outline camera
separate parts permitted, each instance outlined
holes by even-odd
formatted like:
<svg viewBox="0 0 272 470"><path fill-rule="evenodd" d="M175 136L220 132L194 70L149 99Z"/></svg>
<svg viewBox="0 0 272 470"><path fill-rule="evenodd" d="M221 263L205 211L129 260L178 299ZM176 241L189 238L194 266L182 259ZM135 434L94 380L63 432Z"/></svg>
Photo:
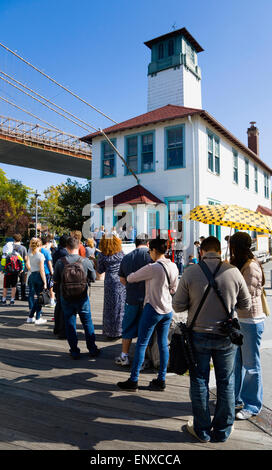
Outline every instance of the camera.
<svg viewBox="0 0 272 470"><path fill-rule="evenodd" d="M225 321L221 323L220 330L230 338L231 342L239 346L243 345L243 336L240 330L240 327L239 322L237 318L233 318Z"/></svg>

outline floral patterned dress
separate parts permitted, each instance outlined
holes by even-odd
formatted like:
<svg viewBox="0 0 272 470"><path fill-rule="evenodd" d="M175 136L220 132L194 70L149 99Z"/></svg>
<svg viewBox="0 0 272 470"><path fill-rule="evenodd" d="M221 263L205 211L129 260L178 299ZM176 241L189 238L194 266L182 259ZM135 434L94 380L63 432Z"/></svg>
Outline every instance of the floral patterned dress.
<svg viewBox="0 0 272 470"><path fill-rule="evenodd" d="M111 256L106 256L102 253L99 254L96 271L100 274L105 272L104 291L103 325L103 334L109 337L120 337L122 334L122 323L124 312L126 296L126 288L121 284L118 273L121 262L125 254L122 251Z"/></svg>

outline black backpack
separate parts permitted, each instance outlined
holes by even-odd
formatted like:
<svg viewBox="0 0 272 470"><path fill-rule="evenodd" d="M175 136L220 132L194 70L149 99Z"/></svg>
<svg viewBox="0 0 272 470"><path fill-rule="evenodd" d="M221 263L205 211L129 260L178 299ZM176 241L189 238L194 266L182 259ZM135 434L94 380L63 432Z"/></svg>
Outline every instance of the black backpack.
<svg viewBox="0 0 272 470"><path fill-rule="evenodd" d="M65 257L60 259L64 265L61 277L61 292L64 299L68 301L74 301L81 300L86 295L87 289L87 276L83 266L80 256L77 261L73 263L69 263Z"/></svg>

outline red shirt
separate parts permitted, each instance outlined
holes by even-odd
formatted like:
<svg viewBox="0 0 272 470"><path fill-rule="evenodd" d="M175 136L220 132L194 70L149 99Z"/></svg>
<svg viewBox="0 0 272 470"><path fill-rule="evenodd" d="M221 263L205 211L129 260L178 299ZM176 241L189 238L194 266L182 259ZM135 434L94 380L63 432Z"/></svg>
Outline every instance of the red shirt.
<svg viewBox="0 0 272 470"><path fill-rule="evenodd" d="M86 251L85 247L81 244L79 246L79 255L83 257L86 257Z"/></svg>

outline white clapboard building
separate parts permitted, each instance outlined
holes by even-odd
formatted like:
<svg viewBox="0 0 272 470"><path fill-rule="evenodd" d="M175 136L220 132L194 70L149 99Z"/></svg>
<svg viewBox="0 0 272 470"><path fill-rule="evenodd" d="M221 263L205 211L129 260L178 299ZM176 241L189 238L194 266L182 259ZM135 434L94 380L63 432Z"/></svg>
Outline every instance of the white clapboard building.
<svg viewBox="0 0 272 470"><path fill-rule="evenodd" d="M148 67L148 112L104 129L106 136L98 132L92 133L82 139L92 144L92 203L95 207L92 213L92 229L102 224L110 230L112 226L132 225L138 232L144 232L153 236L159 228L161 231L176 230L183 241L187 254L193 251L193 243L201 236L216 235L225 245L224 238L229 232L228 228L183 221L183 215L198 204L237 204L249 209L261 211L268 215L272 215L270 193L271 195L270 179L272 172L271 168L263 162L259 153L259 131L252 121L247 130L247 145L239 140L202 107L201 90L201 72L198 62L198 54L204 50L184 27L156 38L145 43L151 53L151 60ZM108 142L105 136L109 138L115 149Z"/></svg>

